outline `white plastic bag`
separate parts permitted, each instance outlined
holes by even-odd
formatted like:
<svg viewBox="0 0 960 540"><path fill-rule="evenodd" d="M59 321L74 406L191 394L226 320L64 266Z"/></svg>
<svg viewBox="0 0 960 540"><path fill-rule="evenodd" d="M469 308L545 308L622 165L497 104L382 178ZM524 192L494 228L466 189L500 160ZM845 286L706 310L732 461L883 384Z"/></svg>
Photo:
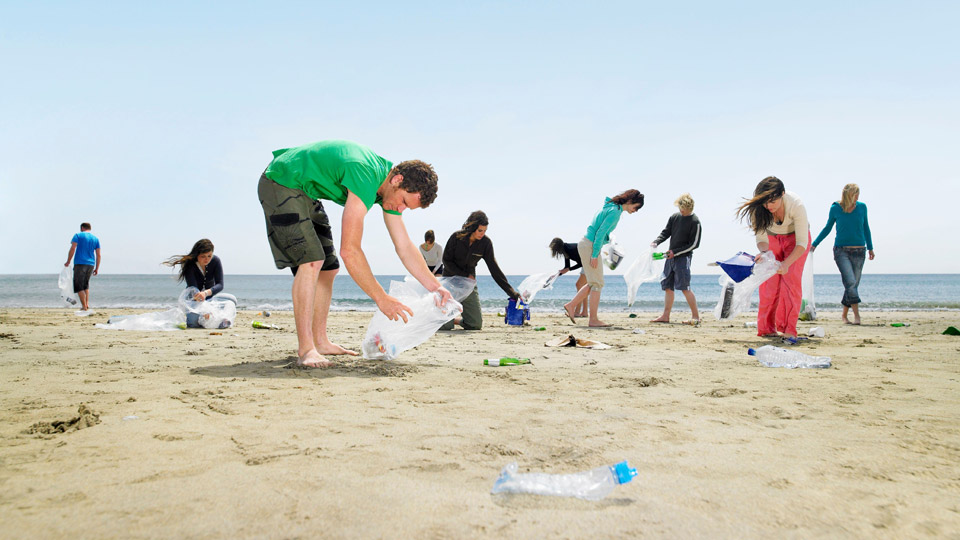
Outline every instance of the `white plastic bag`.
<svg viewBox="0 0 960 540"><path fill-rule="evenodd" d="M625 253L621 245L617 243L613 234L609 234L610 242L601 249L601 255L603 263L611 270L616 269L622 261L625 255Z"/></svg>
<svg viewBox="0 0 960 540"><path fill-rule="evenodd" d="M185 316L182 308L178 307L162 312L154 312L128 316L124 317L111 317L111 322L106 324L100 323L94 325L98 328L116 330L157 331L170 331L185 328Z"/></svg>
<svg viewBox="0 0 960 540"><path fill-rule="evenodd" d="M441 308L436 305L439 294L429 292L409 276L405 282L392 281L388 293L412 309L414 316L409 316L406 323L401 319L390 321L382 312L377 311L372 318L361 346L364 358L370 360L392 360L398 357L400 353L415 347L429 339L443 324L455 318L458 313L462 312L462 307L458 300L462 300L472 292L476 284L476 280L460 277L449 277L440 279L441 284L453 295L454 300L448 300Z"/></svg>
<svg viewBox="0 0 960 540"><path fill-rule="evenodd" d="M75 306L79 304L79 299L73 288L73 266L63 267L58 279L58 286L60 290L60 296L68 306Z"/></svg>
<svg viewBox="0 0 960 540"><path fill-rule="evenodd" d="M814 282L813 278L814 270L814 262L813 258L814 252L808 251L801 278L802 298L801 309L799 315L799 320L806 321L816 320L817 316L814 298Z"/></svg>
<svg viewBox="0 0 960 540"><path fill-rule="evenodd" d="M192 299L200 291L195 287L188 287L181 294L178 300L179 305L188 313L198 313L198 321L201 327L211 329L227 328L233 326L237 314L236 305L232 300L215 296L199 302Z"/></svg>
<svg viewBox="0 0 960 540"><path fill-rule="evenodd" d="M648 248L631 264L624 275L624 278L627 284L627 300L628 306L632 306L635 301L638 289L641 284L662 279L664 260L653 260L653 248Z"/></svg>
<svg viewBox="0 0 960 540"><path fill-rule="evenodd" d="M757 290L762 283L774 275L780 267L780 263L770 251L762 253L762 262L755 263L750 276L738 283L734 282L727 274L721 274L719 281L721 288L720 299L713 311L714 317L718 320L724 320L732 318L744 311L749 310L753 293Z"/></svg>
<svg viewBox="0 0 960 540"><path fill-rule="evenodd" d="M547 289L552 289L553 282L560 276L560 271L552 274L546 273L533 274L524 279L519 286L518 291L524 303L529 305L539 291Z"/></svg>

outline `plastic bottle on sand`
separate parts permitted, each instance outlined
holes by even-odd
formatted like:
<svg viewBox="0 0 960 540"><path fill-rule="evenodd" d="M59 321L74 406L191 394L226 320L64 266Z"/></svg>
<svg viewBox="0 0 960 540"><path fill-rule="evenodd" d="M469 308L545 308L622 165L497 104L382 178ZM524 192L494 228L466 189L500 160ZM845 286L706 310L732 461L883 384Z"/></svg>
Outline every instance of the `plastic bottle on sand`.
<svg viewBox="0 0 960 540"><path fill-rule="evenodd" d="M798 351L786 349L769 345L766 345L756 349L749 348L748 353L752 356L756 356L759 362L767 367L804 368L827 368L831 367L831 358L824 356L811 356Z"/></svg>
<svg viewBox="0 0 960 540"><path fill-rule="evenodd" d="M614 465L599 467L591 470L570 474L527 473L518 475L517 463L510 463L504 467L491 492L495 494L500 493L522 493L574 497L594 501L602 499L612 492L618 485L630 482L637 473L636 469L629 467L626 461Z"/></svg>

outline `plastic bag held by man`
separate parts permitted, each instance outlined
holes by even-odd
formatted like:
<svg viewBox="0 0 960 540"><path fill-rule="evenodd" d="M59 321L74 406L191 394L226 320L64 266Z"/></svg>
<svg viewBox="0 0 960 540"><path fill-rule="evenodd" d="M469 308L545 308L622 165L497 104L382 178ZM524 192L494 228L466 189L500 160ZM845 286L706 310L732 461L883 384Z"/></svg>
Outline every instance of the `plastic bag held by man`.
<svg viewBox="0 0 960 540"><path fill-rule="evenodd" d="M58 287L60 291L61 298L70 306L75 306L79 303L78 295L74 292L73 285L73 267L69 266L62 269L58 279Z"/></svg>
<svg viewBox="0 0 960 540"><path fill-rule="evenodd" d="M762 283L774 275L780 269L780 262L776 260L772 252L767 251L761 254L761 262L754 262L749 275L737 282L726 274L721 275L719 281L721 288L720 300L712 312L717 320L724 320L732 318L742 312L750 309L752 296Z"/></svg>
<svg viewBox="0 0 960 540"><path fill-rule="evenodd" d="M377 311L372 318L362 344L363 358L370 360L392 360L398 357L400 353L415 347L429 339L446 322L453 319L463 310L459 302L473 291L476 281L472 279L460 277L448 277L440 279L440 283L451 293L455 300L449 300L442 306L436 306L439 294L429 292L409 276L405 282L392 281L388 293L409 307L413 312L406 323L401 319L391 321L382 312Z"/></svg>
<svg viewBox="0 0 960 540"><path fill-rule="evenodd" d="M664 262L662 259L656 261L653 256L653 248L648 248L631 264L624 275L624 278L627 284L627 300L628 306L632 306L636 298L636 294L640 285L647 282L660 281L663 272Z"/></svg>

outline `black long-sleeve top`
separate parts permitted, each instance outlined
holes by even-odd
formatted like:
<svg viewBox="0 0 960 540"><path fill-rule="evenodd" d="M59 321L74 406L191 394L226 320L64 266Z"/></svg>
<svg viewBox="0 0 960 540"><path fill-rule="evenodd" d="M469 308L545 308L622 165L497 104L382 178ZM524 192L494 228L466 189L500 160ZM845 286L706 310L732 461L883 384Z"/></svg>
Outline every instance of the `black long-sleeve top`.
<svg viewBox="0 0 960 540"><path fill-rule="evenodd" d="M578 269L582 267L581 257L578 250L578 243L563 243L564 251L565 268L569 271ZM577 263L573 266L571 266L571 260Z"/></svg>
<svg viewBox="0 0 960 540"><path fill-rule="evenodd" d="M443 256L443 277L459 276L466 277L476 276L476 267L479 261L484 260L492 278L509 297L515 299L520 296L511 285L496 261L491 239L486 236L470 244L469 234L459 239L457 233L453 233L444 247Z"/></svg>
<svg viewBox="0 0 960 540"><path fill-rule="evenodd" d="M218 256L214 255L206 267L206 273L202 272L196 263L186 263L183 274L188 287L192 286L201 291L207 289L211 289L211 297L222 291L224 286L222 265Z"/></svg>
<svg viewBox="0 0 960 540"><path fill-rule="evenodd" d="M698 217L692 213L688 216L684 216L678 212L672 215L668 220L666 227L653 242L658 245L670 237L669 249L673 251L674 257L678 257L690 254L699 246L701 235L701 226Z"/></svg>

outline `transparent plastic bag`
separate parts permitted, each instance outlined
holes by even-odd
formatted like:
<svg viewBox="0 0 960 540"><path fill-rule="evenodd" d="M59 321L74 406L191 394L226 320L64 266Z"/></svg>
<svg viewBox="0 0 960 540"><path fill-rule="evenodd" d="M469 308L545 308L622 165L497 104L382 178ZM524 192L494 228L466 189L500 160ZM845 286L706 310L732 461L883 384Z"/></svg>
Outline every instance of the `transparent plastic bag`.
<svg viewBox="0 0 960 540"><path fill-rule="evenodd" d="M632 306L636 298L636 294L640 285L647 282L658 281L662 278L664 264L664 260L654 260L653 255L653 248L648 248L629 266L624 276L627 286L627 300L628 306Z"/></svg>
<svg viewBox="0 0 960 540"><path fill-rule="evenodd" d="M462 310L461 301L472 292L476 284L476 280L460 277L451 277L441 278L440 282L452 295L455 300L449 300L441 308L436 305L439 295L428 291L414 279L408 277L404 282L392 281L389 290L389 294L411 308L414 314L406 323L401 319L390 321L382 312L378 311L372 317L362 344L363 358L370 360L392 360L398 357L400 353L415 347L429 339L442 325L456 317Z"/></svg>
<svg viewBox="0 0 960 540"><path fill-rule="evenodd" d="M235 300L231 295L215 296L202 301L196 301L192 298L200 291L195 287L188 287L180 295L178 303L186 313L194 313L198 315L198 322L201 327L209 329L229 328L233 326L237 313Z"/></svg>
<svg viewBox="0 0 960 540"><path fill-rule="evenodd" d="M621 245L617 243L613 234L609 234L610 242L601 249L601 256L603 263L611 270L616 269L623 260L625 255L625 253Z"/></svg>
<svg viewBox="0 0 960 540"><path fill-rule="evenodd" d="M761 262L755 263L750 276L738 283L725 274L720 275L719 282L721 289L720 299L713 311L714 317L718 320L724 320L732 318L742 312L750 309L752 296L762 283L774 275L780 267L780 262L776 260L772 252L762 252Z"/></svg>
<svg viewBox="0 0 960 540"><path fill-rule="evenodd" d="M560 271L552 274L546 273L533 274L523 280L517 289L524 303L529 304L540 291L547 289L552 289L553 283L560 276Z"/></svg>
<svg viewBox="0 0 960 540"><path fill-rule="evenodd" d="M107 324L100 323L95 325L98 328L116 330L157 331L169 331L181 329L185 327L185 315L183 310L179 307L162 312L156 312L133 315L122 317L111 317L111 322Z"/></svg>
<svg viewBox="0 0 960 540"><path fill-rule="evenodd" d="M68 306L75 306L79 304L79 299L73 288L73 266L63 267L58 279L58 287L60 290L60 296Z"/></svg>
<svg viewBox="0 0 960 540"><path fill-rule="evenodd" d="M801 279L802 297L801 309L799 315L799 320L806 321L812 321L817 319L816 308L814 298L814 282L813 278L814 270L814 263L813 252L809 250L805 261Z"/></svg>

